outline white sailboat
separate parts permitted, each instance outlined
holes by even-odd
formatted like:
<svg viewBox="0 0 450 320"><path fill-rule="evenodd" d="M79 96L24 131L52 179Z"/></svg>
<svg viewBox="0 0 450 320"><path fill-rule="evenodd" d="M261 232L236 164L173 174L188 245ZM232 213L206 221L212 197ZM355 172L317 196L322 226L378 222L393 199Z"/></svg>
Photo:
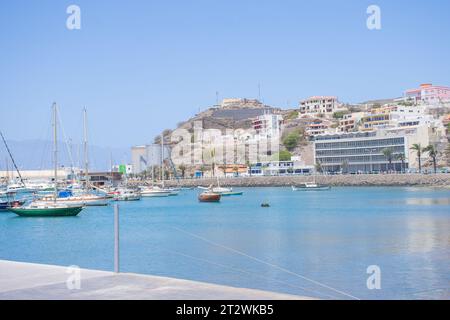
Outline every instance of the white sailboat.
<svg viewBox="0 0 450 320"><path fill-rule="evenodd" d="M87 111L84 107L84 122L83 120L84 128L84 154L85 170L84 174L85 178L85 183L84 187L78 187L74 185L66 192L61 193L56 195L56 202L64 204L68 204L86 206L107 206L111 197L104 195L99 195L89 192L89 180L88 169L89 165L88 156L87 124ZM41 200L46 201L51 201L53 196L48 196L41 199Z"/></svg>

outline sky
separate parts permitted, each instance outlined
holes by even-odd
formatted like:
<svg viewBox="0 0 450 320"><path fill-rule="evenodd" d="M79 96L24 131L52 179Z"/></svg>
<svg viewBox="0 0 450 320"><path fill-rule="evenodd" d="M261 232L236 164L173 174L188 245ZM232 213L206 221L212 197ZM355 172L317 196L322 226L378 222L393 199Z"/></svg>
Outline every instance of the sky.
<svg viewBox="0 0 450 320"><path fill-rule="evenodd" d="M90 143L105 147L125 147L152 142L154 137L166 128L175 128L177 123L216 103L216 91L220 98L237 97L258 98L260 85L262 100L267 104L284 108L297 106L299 100L314 95L337 95L342 102L359 102L371 99L399 97L405 90L426 82L450 86L450 18L450 1L360 0L301 1L229 0L154 1L52 0L1 0L0 6L0 127L9 140L50 139L49 130L52 102L57 102L66 135L76 141L82 141L82 108L87 107ZM81 8L81 30L70 30L66 27L67 7L73 3ZM373 3L381 8L381 30L369 30L366 25L367 7Z"/></svg>

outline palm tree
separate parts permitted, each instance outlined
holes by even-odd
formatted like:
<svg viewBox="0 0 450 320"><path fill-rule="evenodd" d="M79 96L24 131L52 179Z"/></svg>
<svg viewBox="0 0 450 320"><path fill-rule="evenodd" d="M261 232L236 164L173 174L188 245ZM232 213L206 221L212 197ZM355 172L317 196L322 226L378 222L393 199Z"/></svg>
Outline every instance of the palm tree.
<svg viewBox="0 0 450 320"><path fill-rule="evenodd" d="M212 160L211 169L212 167L212 175L214 178L215 174L215 149L212 149L210 152L210 156Z"/></svg>
<svg viewBox="0 0 450 320"><path fill-rule="evenodd" d="M411 148L409 149L416 151L417 157L418 157L419 173L421 173L422 172L421 159L422 148L420 143L418 144L413 144Z"/></svg>
<svg viewBox="0 0 450 320"><path fill-rule="evenodd" d="M182 177L184 180L185 176L186 166L184 164L180 164L179 167L179 171L180 169Z"/></svg>
<svg viewBox="0 0 450 320"><path fill-rule="evenodd" d="M405 169L405 162L406 158L404 153L399 153L401 154L398 154L396 158L397 158L397 160L401 161L401 172L404 173Z"/></svg>
<svg viewBox="0 0 450 320"><path fill-rule="evenodd" d="M248 167L249 171L249 175L251 178L252 175L251 164L249 160L246 161L246 166Z"/></svg>
<svg viewBox="0 0 450 320"><path fill-rule="evenodd" d="M344 160L341 164L341 169L343 174L347 174L349 170L349 164L348 160Z"/></svg>
<svg viewBox="0 0 450 320"><path fill-rule="evenodd" d="M316 172L321 173L323 172L323 168L320 162L319 161L315 164L315 168Z"/></svg>
<svg viewBox="0 0 450 320"><path fill-rule="evenodd" d="M382 150L383 155L385 156L388 162L388 171L390 170L392 166L393 154L393 150L390 148L386 148Z"/></svg>
<svg viewBox="0 0 450 320"><path fill-rule="evenodd" d="M438 153L435 146L430 144L425 148L421 151L425 152L429 152L428 153L433 162L434 173L436 174L437 170L436 159L438 155Z"/></svg>

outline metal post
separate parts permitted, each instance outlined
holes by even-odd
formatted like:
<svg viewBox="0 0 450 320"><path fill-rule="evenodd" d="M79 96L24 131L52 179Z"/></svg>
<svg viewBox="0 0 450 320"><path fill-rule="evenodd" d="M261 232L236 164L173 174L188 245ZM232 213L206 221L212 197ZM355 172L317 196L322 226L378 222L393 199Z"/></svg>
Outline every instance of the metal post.
<svg viewBox="0 0 450 320"><path fill-rule="evenodd" d="M114 270L115 274L120 272L119 263L119 205L115 203L114 208Z"/></svg>

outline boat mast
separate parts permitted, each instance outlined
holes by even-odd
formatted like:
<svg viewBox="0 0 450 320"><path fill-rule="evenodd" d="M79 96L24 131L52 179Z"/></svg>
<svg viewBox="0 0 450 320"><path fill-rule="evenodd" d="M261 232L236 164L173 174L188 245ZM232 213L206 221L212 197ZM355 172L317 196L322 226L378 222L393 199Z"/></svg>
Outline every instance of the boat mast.
<svg viewBox="0 0 450 320"><path fill-rule="evenodd" d="M84 111L84 122L83 120L84 126L84 152L85 172L85 188L87 191L88 187L88 183L89 179L88 172L88 153L87 142L88 144L87 137L87 111L85 106Z"/></svg>
<svg viewBox="0 0 450 320"><path fill-rule="evenodd" d="M164 171L163 165L164 157L164 137L162 133L161 136L161 175L160 173L162 185L164 188L164 181L163 177Z"/></svg>
<svg viewBox="0 0 450 320"><path fill-rule="evenodd" d="M58 151L57 146L57 112L56 103L53 103L53 111L54 115L53 119L54 139L54 184L55 182L54 191L54 202L56 203L58 193L57 188L57 169L58 165L57 158Z"/></svg>
<svg viewBox="0 0 450 320"><path fill-rule="evenodd" d="M1 131L0 130L0 134L5 146L8 153L17 172L21 182L24 187L25 187L25 183L17 166L10 150L6 141L6 140L3 135ZM12 177L12 173L11 171L11 175Z"/></svg>

